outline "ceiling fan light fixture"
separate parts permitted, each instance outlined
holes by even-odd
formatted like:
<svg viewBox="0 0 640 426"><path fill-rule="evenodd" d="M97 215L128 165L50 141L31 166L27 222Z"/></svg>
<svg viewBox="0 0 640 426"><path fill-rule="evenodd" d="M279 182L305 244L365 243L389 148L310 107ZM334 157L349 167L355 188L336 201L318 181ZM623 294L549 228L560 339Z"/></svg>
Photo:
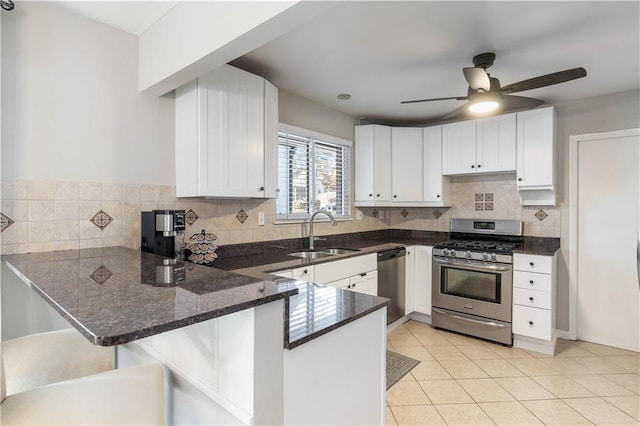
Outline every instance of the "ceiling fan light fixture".
<svg viewBox="0 0 640 426"><path fill-rule="evenodd" d="M500 105L496 100L483 100L471 104L469 107L469 111L476 113L484 113L493 111L497 109Z"/></svg>

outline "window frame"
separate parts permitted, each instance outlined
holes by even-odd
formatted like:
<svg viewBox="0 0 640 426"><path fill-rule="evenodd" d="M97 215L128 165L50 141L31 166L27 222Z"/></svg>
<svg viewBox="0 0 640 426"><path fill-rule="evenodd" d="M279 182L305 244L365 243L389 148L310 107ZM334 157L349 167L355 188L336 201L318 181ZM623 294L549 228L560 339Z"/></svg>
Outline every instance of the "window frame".
<svg viewBox="0 0 640 426"><path fill-rule="evenodd" d="M347 161L343 163L343 179L345 188L342 191L342 196L348 200L344 205L348 210L348 214L337 215L332 213L337 221L351 221L353 209L352 199L353 165L353 141L325 134L311 130L283 123L279 123L278 130L278 152L281 146L279 141L280 137L280 133L287 133L311 140L312 144L309 148L309 160L315 156L315 143L322 144L340 145L348 149L346 157ZM311 174L316 165L309 162L306 169L310 171L307 177L307 188L309 203L309 209L310 213L288 213L285 215L278 214L278 197L276 197L274 205L275 224L280 224L303 223L308 222L311 216L316 210L313 209L316 194L312 191ZM278 154L277 168L280 172L280 157ZM318 221L324 221L329 219L319 215ZM291 185L291 179L288 179L288 184ZM281 190L278 187L278 196ZM345 178L344 174L349 174Z"/></svg>

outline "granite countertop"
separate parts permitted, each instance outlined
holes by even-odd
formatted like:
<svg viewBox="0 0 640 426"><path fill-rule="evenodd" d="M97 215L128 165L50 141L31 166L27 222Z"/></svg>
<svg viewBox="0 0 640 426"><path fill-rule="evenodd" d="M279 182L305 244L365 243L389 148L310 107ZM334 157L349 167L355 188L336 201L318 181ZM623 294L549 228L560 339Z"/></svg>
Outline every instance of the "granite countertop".
<svg viewBox="0 0 640 426"><path fill-rule="evenodd" d="M31 254L3 255L2 260L92 343L104 346L117 345L246 309L294 295L299 291L294 281L276 283L204 266L182 262L175 263L170 259L121 247L111 247L99 249L84 249Z"/></svg>

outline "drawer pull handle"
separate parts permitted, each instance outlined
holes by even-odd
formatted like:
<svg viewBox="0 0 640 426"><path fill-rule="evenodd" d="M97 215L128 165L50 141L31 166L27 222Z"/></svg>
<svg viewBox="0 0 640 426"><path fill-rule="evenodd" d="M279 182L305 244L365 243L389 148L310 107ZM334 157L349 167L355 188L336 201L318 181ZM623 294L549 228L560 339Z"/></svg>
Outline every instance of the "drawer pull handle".
<svg viewBox="0 0 640 426"><path fill-rule="evenodd" d="M303 274L307 274L308 272L308 271L306 268L304 271L303 269Z"/></svg>
<svg viewBox="0 0 640 426"><path fill-rule="evenodd" d="M529 280L529 282L532 286L534 283L534 281L533 280Z"/></svg>
<svg viewBox="0 0 640 426"><path fill-rule="evenodd" d="M534 298L533 297L529 297L529 299L532 303L534 300Z"/></svg>
<svg viewBox="0 0 640 426"><path fill-rule="evenodd" d="M533 321L529 321L529 325L532 326L534 325Z"/></svg>
<svg viewBox="0 0 640 426"><path fill-rule="evenodd" d="M532 268L534 266L534 262L530 262L529 264Z"/></svg>

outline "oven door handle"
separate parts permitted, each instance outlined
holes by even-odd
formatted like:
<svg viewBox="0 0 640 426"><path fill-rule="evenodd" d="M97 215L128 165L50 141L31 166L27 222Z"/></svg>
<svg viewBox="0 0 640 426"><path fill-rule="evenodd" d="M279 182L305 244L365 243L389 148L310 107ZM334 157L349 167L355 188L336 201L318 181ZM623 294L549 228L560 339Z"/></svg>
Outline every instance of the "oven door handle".
<svg viewBox="0 0 640 426"><path fill-rule="evenodd" d="M491 321L485 321L472 319L457 315L452 314L444 311L437 308L432 308L432 310L437 312L445 316L464 321L476 324L485 325L497 328L504 328L508 327L507 325Z"/></svg>
<svg viewBox="0 0 640 426"><path fill-rule="evenodd" d="M453 262L453 261L436 258L433 259L439 264L446 265L469 267L479 270L492 271L496 271L507 272L511 270L511 266L503 267L503 266L474 263L470 261L466 262Z"/></svg>

